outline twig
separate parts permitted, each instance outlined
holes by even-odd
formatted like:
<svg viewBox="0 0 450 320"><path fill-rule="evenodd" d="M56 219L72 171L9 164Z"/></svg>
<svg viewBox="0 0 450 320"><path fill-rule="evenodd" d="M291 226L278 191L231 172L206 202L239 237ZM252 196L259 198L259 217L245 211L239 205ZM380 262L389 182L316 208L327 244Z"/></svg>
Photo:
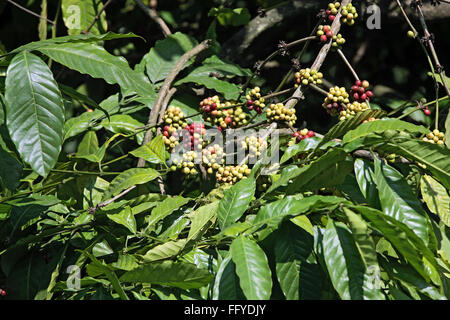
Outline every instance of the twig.
<svg viewBox="0 0 450 320"><path fill-rule="evenodd" d="M89 33L91 29L95 24L97 22L101 15L110 4L113 0L108 0L102 7L101 9L95 17L94 19L88 28L84 31L81 33L87 34Z"/></svg>
<svg viewBox="0 0 450 320"><path fill-rule="evenodd" d="M138 6L138 7L146 13L154 22L158 24L158 25L162 31L165 37L172 34L172 33L167 25L164 21L158 14L156 10L148 7L140 0L133 0Z"/></svg>
<svg viewBox="0 0 450 320"><path fill-rule="evenodd" d="M331 47L332 43L330 40L328 43L324 44L320 51L310 69L319 71ZM291 97L295 97L289 101L285 106L289 108L294 107L298 100L296 98L302 97L302 86L299 86ZM338 34L341 26L340 20L341 16L340 9L331 26L332 34ZM345 6L349 3L351 3L351 0L343 0L341 3L341 8Z"/></svg>
<svg viewBox="0 0 450 320"><path fill-rule="evenodd" d="M120 198L132 190L136 188L136 185L134 185L123 191L117 195L110 199L101 203L97 204L96 207L92 207L88 209L89 213L93 214L95 211L110 204L116 200Z"/></svg>
<svg viewBox="0 0 450 320"><path fill-rule="evenodd" d="M18 4L11 0L7 0L7 2L8 2L19 8L24 11L34 16L45 20L49 23L53 25L55 23L47 18L43 17L40 15Z"/></svg>
<svg viewBox="0 0 450 320"><path fill-rule="evenodd" d="M147 125L152 126L156 125L158 117L160 113L163 102L169 90L172 83L183 67L187 61L201 52L208 49L212 41L208 39L202 42L191 50L187 52L182 56L171 70L165 80L160 90L156 101L150 113ZM142 145L147 144L152 138L152 130L147 130ZM145 164L145 159L140 158L138 162L138 167L143 167Z"/></svg>
<svg viewBox="0 0 450 320"><path fill-rule="evenodd" d="M450 98L450 91L448 85L447 85L443 67L440 63L435 49L433 44L432 37L428 29L422 10L420 3L418 6L417 4L417 10L419 17L420 22L424 31L425 37L427 44L430 49L435 65L437 73L440 75L442 83L447 94ZM434 75L433 73L433 77L434 79Z"/></svg>
<svg viewBox="0 0 450 320"><path fill-rule="evenodd" d="M360 80L356 72L347 59L341 49L337 49L337 51L340 56L349 69L353 75L356 81Z"/></svg>

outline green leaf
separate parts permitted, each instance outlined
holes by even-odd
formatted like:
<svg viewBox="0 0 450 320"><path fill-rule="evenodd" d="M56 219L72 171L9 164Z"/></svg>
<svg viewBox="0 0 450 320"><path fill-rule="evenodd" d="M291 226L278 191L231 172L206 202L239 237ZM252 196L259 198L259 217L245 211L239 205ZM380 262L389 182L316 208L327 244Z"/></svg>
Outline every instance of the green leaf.
<svg viewBox="0 0 450 320"><path fill-rule="evenodd" d="M208 16L215 16L220 24L224 26L239 26L247 24L251 20L251 16L247 8L237 8L233 9L229 8L212 8L209 12Z"/></svg>
<svg viewBox="0 0 450 320"><path fill-rule="evenodd" d="M254 226L266 224L270 227L277 227L278 225L285 217L307 213L313 210L316 211L325 209L329 210L333 210L342 203L348 203L348 201L343 198L332 196L323 196L316 195L299 199L298 196L287 196L280 200L268 204L262 207L258 212L253 222Z"/></svg>
<svg viewBox="0 0 450 320"><path fill-rule="evenodd" d="M378 265L376 249L371 230L370 230L368 225L362 217L351 210L344 207L344 211L348 219L349 225L357 247L366 268L366 269L379 270L379 265Z"/></svg>
<svg viewBox="0 0 450 320"><path fill-rule="evenodd" d="M219 203L219 201L216 201L209 204L203 206L194 211L191 218L192 221L188 236L188 241L196 238L209 227L214 223L217 216L217 212Z"/></svg>
<svg viewBox="0 0 450 320"><path fill-rule="evenodd" d="M400 264L393 260L387 261L385 259L381 259L383 268L389 274L390 278L398 280L411 284L415 289L429 297L434 300L448 300L445 296L441 294L437 288L429 284L413 269L408 266Z"/></svg>
<svg viewBox="0 0 450 320"><path fill-rule="evenodd" d="M302 152L307 151L313 149L315 149L320 142L321 140L316 137L312 137L312 138L305 139L287 148L282 157L281 156L280 164L282 164L298 154Z"/></svg>
<svg viewBox="0 0 450 320"><path fill-rule="evenodd" d="M425 165L427 170L431 172L435 178L439 180L447 189L450 189L450 150L441 145L434 144L420 140L414 139L409 139L401 136L395 131L388 131L380 135L373 135L373 141L368 141L367 146L374 144L378 144L377 149L386 153L394 153L402 156L410 160L416 161ZM356 145L351 148L352 149L360 147ZM349 152L353 150L345 150Z"/></svg>
<svg viewBox="0 0 450 320"><path fill-rule="evenodd" d="M329 141L333 139L338 138L344 135L348 132L358 127L363 121L373 117L377 118L384 115L386 113L381 110L367 110L360 112L355 116L339 122L331 128L328 132L323 138L321 142L318 146L319 147Z"/></svg>
<svg viewBox="0 0 450 320"><path fill-rule="evenodd" d="M114 271L113 271L106 265L102 262L98 260L95 256L88 252L79 250L81 252L86 256L90 258L94 266L106 275L112 286L122 300L129 300L128 296L127 296L122 287L117 276Z"/></svg>
<svg viewBox="0 0 450 320"><path fill-rule="evenodd" d="M376 282L377 279L367 272L349 229L344 224L330 220L328 223L323 236L323 252L324 258L333 286L343 300L377 300L384 299Z"/></svg>
<svg viewBox="0 0 450 320"><path fill-rule="evenodd" d="M132 70L125 59L121 57L114 56L109 53L103 48L94 44L78 43L62 43L60 44L47 46L37 49L57 62L83 74L87 74L95 78L99 78L103 79L110 84L118 84L123 90L132 90L145 97L151 97L156 95L149 82L144 75Z"/></svg>
<svg viewBox="0 0 450 320"><path fill-rule="evenodd" d="M35 172L45 177L55 165L62 146L64 122L64 106L61 94L49 68L40 58L28 52L23 52L15 56L8 67L5 88L7 126L12 140L24 161L30 165Z"/></svg>
<svg viewBox="0 0 450 320"><path fill-rule="evenodd" d="M18 160L0 147L0 185L4 184L3 185L10 190L15 190L19 186L20 182L19 180L22 174L22 167Z"/></svg>
<svg viewBox="0 0 450 320"><path fill-rule="evenodd" d="M90 131L85 134L85 135L80 143L78 147L77 153L77 157L82 157L97 153L99 149L99 148L97 136L95 132L94 131Z"/></svg>
<svg viewBox="0 0 450 320"><path fill-rule="evenodd" d="M176 86L186 83L193 83L201 85L220 93L223 94L224 98L228 100L236 99L239 95L240 91L239 87L233 84L210 76L209 73L206 75L202 73L197 73L195 69L186 77L181 79L175 83L175 87Z"/></svg>
<svg viewBox="0 0 450 320"><path fill-rule="evenodd" d="M428 175L423 175L420 183L422 196L430 211L435 214L439 216L441 220L446 226L450 227L450 197L446 189L434 179Z"/></svg>
<svg viewBox="0 0 450 320"><path fill-rule="evenodd" d="M102 12L98 18L95 18L103 7L102 0L62 0L61 6L64 23L68 30L69 35L79 34L88 29L94 20L95 22L89 32L95 34L100 34L105 32L107 28L106 15L105 11Z"/></svg>
<svg viewBox="0 0 450 320"><path fill-rule="evenodd" d="M389 165L383 163L379 160L375 158L375 171L374 178L378 188L380 201L382 209L385 215L392 217L410 227L418 237L422 239L426 245L428 242L428 223L425 210L423 210L420 202L414 194L402 174Z"/></svg>
<svg viewBox="0 0 450 320"><path fill-rule="evenodd" d="M117 261L112 263L111 264L112 267L122 270L129 271L139 266L137 262L137 260L134 256L127 254L119 254Z"/></svg>
<svg viewBox="0 0 450 320"><path fill-rule="evenodd" d="M316 290L321 287L321 280L318 274L314 275L310 273L314 266L306 261L313 251L313 236L306 231L295 226L291 223L284 223L279 230L275 241L274 250L276 266L276 274L282 290L287 300L320 299L320 290Z"/></svg>
<svg viewBox="0 0 450 320"><path fill-rule="evenodd" d="M248 300L267 300L271 297L272 285L271 271L269 267L267 258L263 250L259 247L257 243L243 236L240 236L233 241L230 247L232 259L236 266L236 272L239 278L240 286L245 295Z"/></svg>
<svg viewBox="0 0 450 320"><path fill-rule="evenodd" d="M118 194L122 191L135 185L144 184L157 178L159 174L156 170L149 168L133 168L125 171L120 174L112 180L108 188L103 195L103 199L106 200Z"/></svg>
<svg viewBox="0 0 450 320"><path fill-rule="evenodd" d="M96 257L100 257L112 254L114 253L113 249L110 246L106 240L101 241L103 242L96 243L92 249L92 254Z"/></svg>
<svg viewBox="0 0 450 320"><path fill-rule="evenodd" d="M168 197L161 202L153 209L151 214L146 221L148 224L147 228L150 229L154 228L156 223L168 216L174 211L178 209L182 206L191 200L188 198L184 198L180 196L176 196L172 197Z"/></svg>
<svg viewBox="0 0 450 320"><path fill-rule="evenodd" d="M147 73L152 83L156 83L166 78L171 70L181 57L185 53L193 48L198 42L193 38L178 31L177 33L170 35L163 40L157 41L155 45L148 54L144 56L142 64L145 61ZM192 63L194 59L192 59L183 66L186 67Z"/></svg>
<svg viewBox="0 0 450 320"><path fill-rule="evenodd" d="M373 133L381 133L387 130L392 130L405 131L413 133L420 133L425 134L430 133L428 129L422 126L415 125L411 123L396 119L391 119L387 118L374 121L370 121L363 123L353 130L350 131L345 134L342 141L343 144L351 143L353 141L366 135Z"/></svg>
<svg viewBox="0 0 450 320"><path fill-rule="evenodd" d="M144 124L136 120L132 117L128 115L114 115L107 119L103 120L101 124L105 129L114 133L131 134L135 133L138 128L144 127ZM141 144L144 138L144 132L139 132L141 133L136 134L136 140L138 144Z"/></svg>
<svg viewBox="0 0 450 320"><path fill-rule="evenodd" d="M244 294L241 289L239 285L239 279L236 273L236 267L234 263L231 258L229 253L226 258L223 259L217 271L214 283L212 298L214 300L244 300L245 298Z"/></svg>
<svg viewBox="0 0 450 320"><path fill-rule="evenodd" d="M43 47L60 43L84 43L99 42L109 40L128 38L135 38L140 37L133 33L119 34L112 32L108 32L101 35L87 34L83 34L73 35L67 36L57 37L50 39L33 42L28 43L13 50L9 54L17 53L23 51L33 51Z"/></svg>
<svg viewBox="0 0 450 320"><path fill-rule="evenodd" d="M127 228L132 234L136 234L136 229L137 227L135 218L131 209L128 205L123 210L116 214L107 214L107 217L111 220Z"/></svg>
<svg viewBox="0 0 450 320"><path fill-rule="evenodd" d="M142 158L150 163L161 164L165 163L165 145L161 135L157 135L153 140L146 144L130 152L129 153L138 158Z"/></svg>
<svg viewBox="0 0 450 320"><path fill-rule="evenodd" d="M186 239L182 239L177 241L170 241L157 246L147 251L142 258L146 261L151 262L171 258L179 254L183 249L186 243Z"/></svg>
<svg viewBox="0 0 450 320"><path fill-rule="evenodd" d="M287 194L293 194L305 189L314 190L315 185L319 188L325 186L315 183L313 183L315 179L323 180L323 178L331 184L339 184L339 181L345 178L345 176L338 178L337 175L341 172L348 171L348 167L345 171L337 164L346 160L347 153L341 149L337 148L333 148L318 159L314 161L310 164L300 168L297 170L295 179L292 184L288 185ZM334 176L334 179L330 181L328 173L324 174L328 169L334 171L338 169Z"/></svg>
<svg viewBox="0 0 450 320"><path fill-rule="evenodd" d="M363 195L369 205L379 209L380 207L378 192L377 186L374 180L374 173L372 168L369 162L365 160L361 159L355 159L354 166L354 171L356 180Z"/></svg>
<svg viewBox="0 0 450 320"><path fill-rule="evenodd" d="M256 181L252 178L247 178L249 179L244 179L238 182L225 192L224 197L219 204L217 215L218 220L221 230L223 230L230 225L237 221L243 215L252 199L254 195L256 187Z"/></svg>
<svg viewBox="0 0 450 320"><path fill-rule="evenodd" d="M195 264L187 263L177 263L170 261L164 261L162 262L157 262L146 264L127 272L120 277L120 280L124 282L139 283L146 283L173 287L177 287L183 289L189 289L200 288L208 284L212 280L213 276L206 270L197 268Z"/></svg>
<svg viewBox="0 0 450 320"><path fill-rule="evenodd" d="M423 242L414 232L410 227L398 221L394 218L386 215L380 211L372 208L359 206L355 206L352 208L362 214L364 218L368 220L374 228L380 231L386 238L416 270L420 274L429 282L430 277L427 272L422 257L433 263L435 259L433 253L427 248Z"/></svg>

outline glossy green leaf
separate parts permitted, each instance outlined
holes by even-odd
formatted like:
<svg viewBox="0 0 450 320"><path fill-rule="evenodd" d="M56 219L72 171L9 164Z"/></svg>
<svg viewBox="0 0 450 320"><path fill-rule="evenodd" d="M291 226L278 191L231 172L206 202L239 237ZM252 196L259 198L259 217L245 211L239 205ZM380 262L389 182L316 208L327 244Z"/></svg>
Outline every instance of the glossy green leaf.
<svg viewBox="0 0 450 320"><path fill-rule="evenodd" d="M194 264L188 263L182 263L170 261L165 261L161 262L156 262L142 265L139 267L127 272L120 277L121 282L144 283L154 284L172 287L177 287L183 289L187 289L200 288L208 284L214 277L206 270L197 268Z"/></svg>
<svg viewBox="0 0 450 320"><path fill-rule="evenodd" d="M45 40L31 42L17 48L10 52L10 54L15 53L22 51L33 51L46 46L53 45L61 43L87 43L98 42L117 39L130 38L135 38L140 37L132 33L120 34L112 32L108 32L100 35L88 34L81 34L57 37Z"/></svg>
<svg viewBox="0 0 450 320"><path fill-rule="evenodd" d="M217 92L221 93L224 97L226 99L230 100L235 99L239 96L240 88L234 84L228 82L223 80L218 79L209 75L204 75L202 70L202 73L197 73L195 69L186 77L181 79L174 84L179 85L186 83L193 83L202 85L209 89L215 90Z"/></svg>
<svg viewBox="0 0 450 320"><path fill-rule="evenodd" d="M118 269L128 271L132 270L140 265L137 263L137 259L133 256L128 254L119 254L116 262L111 263L111 266Z"/></svg>
<svg viewBox="0 0 450 320"><path fill-rule="evenodd" d="M220 265L216 274L214 284L212 298L214 300L244 300L245 298L244 294L241 289L239 283L239 279L236 273L236 267L234 263L231 258L231 255L229 255L223 259Z"/></svg>
<svg viewBox="0 0 450 320"><path fill-rule="evenodd" d="M316 137L312 137L312 138L305 139L288 147L281 158L280 163L281 165L298 154L302 152L310 150L315 149L320 142L321 141L320 139Z"/></svg>
<svg viewBox="0 0 450 320"><path fill-rule="evenodd" d="M370 121L363 123L355 129L348 132L344 135L342 142L344 144L351 143L352 141L372 133L381 133L387 130L392 130L405 131L413 133L419 133L426 134L430 131L428 129L422 126L415 125L411 123L396 119L391 119L387 118L374 121Z"/></svg>
<svg viewBox="0 0 450 320"><path fill-rule="evenodd" d="M128 115L114 115L107 119L103 120L101 124L105 129L114 133L131 134L135 133L138 129L144 127L144 124L136 120L132 117ZM144 138L144 132L140 132L135 135L137 143L141 144Z"/></svg>
<svg viewBox="0 0 450 320"><path fill-rule="evenodd" d="M240 287L248 300L267 300L270 298L272 289L272 282L271 271L269 267L267 258L263 250L259 247L257 243L243 236L240 236L233 241L230 247L232 259L236 266L236 272L239 278Z"/></svg>
<svg viewBox="0 0 450 320"><path fill-rule="evenodd" d="M161 135L157 135L153 140L146 144L130 152L134 156L138 158L142 158L147 161L151 163L165 163L165 145Z"/></svg>
<svg viewBox="0 0 450 320"><path fill-rule="evenodd" d="M191 220L191 227L189 231L188 237L188 241L196 238L209 227L214 223L217 217L217 212L219 204L219 201L216 201L209 204L203 206L199 208L190 215L192 215Z"/></svg>
<svg viewBox="0 0 450 320"><path fill-rule="evenodd" d="M371 166L368 161L361 159L355 159L354 166L354 171L357 182L362 193L368 204L376 208L380 208L378 191L377 186L374 180L373 175L374 177L374 172Z"/></svg>
<svg viewBox="0 0 450 320"><path fill-rule="evenodd" d="M155 261L171 258L179 254L183 249L186 243L186 239L182 239L177 241L172 241L166 242L153 248L149 250L145 254L142 258L146 261L150 262Z"/></svg>
<svg viewBox="0 0 450 320"><path fill-rule="evenodd" d="M100 257L112 254L114 253L113 249L110 246L106 240L101 241L103 242L96 243L92 249L92 254L96 257Z"/></svg>
<svg viewBox="0 0 450 320"><path fill-rule="evenodd" d="M224 197L219 204L217 215L218 220L221 230L223 230L230 225L237 221L244 213L248 207L254 195L256 187L256 181L252 178L247 178L249 179L244 179L238 182L225 192Z"/></svg>
<svg viewBox="0 0 450 320"><path fill-rule="evenodd" d="M312 275L308 271L315 267L306 261L313 251L313 236L306 231L295 226L291 223L284 223L278 232L274 248L276 267L276 274L282 290L287 300L320 299L317 288L321 286L320 274Z"/></svg>
<svg viewBox="0 0 450 320"><path fill-rule="evenodd" d="M37 49L57 62L83 74L87 74L95 78L99 78L103 79L110 84L118 84L123 89L129 89L143 96L156 96L149 82L144 75L132 70L125 59L121 57L114 56L109 53L103 48L94 44L78 43L60 43L62 44L50 45Z"/></svg>
<svg viewBox="0 0 450 320"><path fill-rule="evenodd" d="M137 227L135 218L131 209L129 206L128 206L116 214L107 214L107 217L111 220L125 227L133 234L135 234L137 230L136 229Z"/></svg>
<svg viewBox="0 0 450 320"><path fill-rule="evenodd" d="M428 281L430 277L427 272L422 257L424 257L432 263L435 259L433 253L426 246L422 240L406 225L398 221L394 218L386 215L380 211L372 208L359 206L352 208L362 214L364 218L370 222L371 226L380 231L384 236L413 267L420 274Z"/></svg>
<svg viewBox="0 0 450 320"><path fill-rule="evenodd" d="M335 222L330 220L323 235L323 252L325 261L331 281L335 289L343 300L379 300L384 298L380 290L380 286L377 282L376 274L371 274L367 272L350 231L344 224Z"/></svg>
<svg viewBox="0 0 450 320"><path fill-rule="evenodd" d="M165 199L161 202L152 210L151 214L146 221L147 221L149 229L154 228L155 224L171 214L182 206L191 200L188 198L184 198L180 196L175 196L173 197L169 197Z"/></svg>
<svg viewBox="0 0 450 320"><path fill-rule="evenodd" d="M157 178L159 174L156 170L149 168L133 168L125 171L120 174L112 180L108 188L105 192L103 198L105 200L117 195L122 191L135 185L144 184L153 180Z"/></svg>
<svg viewBox="0 0 450 320"><path fill-rule="evenodd" d="M32 167L34 171L43 176L47 176L56 163L62 146L64 122L64 106L60 91L50 69L40 58L28 52L22 52L15 56L8 67L5 87L6 91L6 119L10 136L22 158Z"/></svg>
<svg viewBox="0 0 450 320"><path fill-rule="evenodd" d="M429 175L423 175L420 183L422 196L430 211L435 214L439 216L441 220L446 226L450 227L450 197L447 190L438 182Z"/></svg>
<svg viewBox="0 0 450 320"><path fill-rule="evenodd" d="M193 48L198 42L193 38L178 31L177 33L170 35L164 39L157 41L155 45L146 56L144 56L143 60L146 64L146 71L152 83L156 83L166 78L170 71L178 61L182 55ZM184 67L189 66L193 61L192 59L186 63Z"/></svg>
<svg viewBox="0 0 450 320"><path fill-rule="evenodd" d="M299 169L293 183L288 186L287 193L292 194L296 193L306 188L309 190L313 190L315 184L317 187L317 183L313 183L315 179L325 178L325 181L332 183L339 183L337 175L341 172L348 171L348 166L346 171L340 168L340 163L346 159L347 153L338 148L335 148L330 150L325 154L310 164L300 168ZM329 179L330 173L324 173L328 170L336 170L333 181ZM344 175L341 179L346 177ZM323 188L323 185L319 186Z"/></svg>
<svg viewBox="0 0 450 320"><path fill-rule="evenodd" d="M338 138L344 135L351 130L356 128L361 125L363 121L373 117L374 118L378 118L384 115L386 113L381 110L368 110L360 112L355 116L350 118L339 122L331 128L323 138L321 142L318 146L319 147L329 141L333 139Z"/></svg>
<svg viewBox="0 0 450 320"><path fill-rule="evenodd" d="M78 147L77 153L77 157L81 157L86 156L93 154L94 154L99 151L98 139L96 134L94 131L90 131L85 134L85 135L80 143Z"/></svg>
<svg viewBox="0 0 450 320"><path fill-rule="evenodd" d="M378 190L382 211L387 215L397 220L410 227L418 237L422 239L426 245L428 242L428 224L426 214L420 202L414 194L402 174L392 167L376 159L375 162L375 172L374 177Z"/></svg>
<svg viewBox="0 0 450 320"><path fill-rule="evenodd" d="M296 196L288 196L280 200L272 202L260 208L253 222L254 225L261 225L266 224L270 227L276 227L285 217L308 213L313 210L315 211L327 209L328 210L332 210L342 203L347 203L347 201L343 198L332 196L322 196L316 195L311 197L300 198Z"/></svg>
<svg viewBox="0 0 450 320"><path fill-rule="evenodd" d="M69 35L79 34L88 29L91 25L93 21L95 21L94 25L90 28L90 33L96 34L100 34L105 32L107 28L106 15L105 11L102 12L98 18L96 18L97 15L103 7L102 0L62 0L61 6L64 23L68 30Z"/></svg>

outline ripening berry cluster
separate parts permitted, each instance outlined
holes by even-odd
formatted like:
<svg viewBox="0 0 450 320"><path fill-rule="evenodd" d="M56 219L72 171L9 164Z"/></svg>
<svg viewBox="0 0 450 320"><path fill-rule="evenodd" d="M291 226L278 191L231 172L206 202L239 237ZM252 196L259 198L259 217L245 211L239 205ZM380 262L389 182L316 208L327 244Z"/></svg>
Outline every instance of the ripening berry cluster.
<svg viewBox="0 0 450 320"><path fill-rule="evenodd" d="M292 127L295 123L297 119L296 114L296 110L293 108L287 108L284 104L280 103L276 103L278 104L270 104L269 106L266 110L267 121L270 122L281 122L286 123Z"/></svg>
<svg viewBox="0 0 450 320"><path fill-rule="evenodd" d="M207 166L209 168L207 170L208 174L213 174L214 171L218 170L221 165L225 162L223 148L217 144L214 144L214 145L206 147L206 148L202 150L202 160L203 164Z"/></svg>
<svg viewBox="0 0 450 320"><path fill-rule="evenodd" d="M335 35L331 38L333 39L332 44L332 48L335 49L342 49L342 45L345 44L346 41L341 34L337 34L339 35Z"/></svg>
<svg viewBox="0 0 450 320"><path fill-rule="evenodd" d="M242 179L246 178L250 175L251 171L245 163L244 165L240 166L241 165L233 166L220 166L218 169L216 173L216 178L219 183L232 184L233 184Z"/></svg>
<svg viewBox="0 0 450 320"><path fill-rule="evenodd" d="M334 21L335 18L337 13L340 6L340 2L336 2L332 3L329 3L326 12L327 16L328 14L328 18L330 21Z"/></svg>
<svg viewBox="0 0 450 320"><path fill-rule="evenodd" d="M346 109L341 111L339 115L339 120L344 120L352 117L356 115L356 113L364 111L369 109L369 106L364 102L362 103L355 101L352 103L347 104Z"/></svg>
<svg viewBox="0 0 450 320"><path fill-rule="evenodd" d="M291 139L288 143L288 146L290 146L300 142L301 141L315 136L315 133L311 130L307 130L309 129L305 128L301 130L294 133Z"/></svg>
<svg viewBox="0 0 450 320"><path fill-rule="evenodd" d="M188 133L189 138L188 142L183 140L183 148L186 150L194 150L194 149L198 150L202 149L202 148L205 143L204 139L203 138L206 132L205 126L203 123L199 122L197 123L195 122L185 126L184 130Z"/></svg>
<svg viewBox="0 0 450 320"><path fill-rule="evenodd" d="M175 148L179 143L178 133L177 131L188 125L184 118L185 116L179 107L170 106L164 113L163 120L165 123L163 127L163 140L166 146L170 149Z"/></svg>
<svg viewBox="0 0 450 320"><path fill-rule="evenodd" d="M6 294L7 294L5 290L0 288L0 296L6 296Z"/></svg>
<svg viewBox="0 0 450 320"><path fill-rule="evenodd" d="M305 85L309 85L307 84L311 83L319 85L322 84L323 74L314 69L312 70L309 68L305 68L307 69L302 69L295 73L295 88L298 88L300 84Z"/></svg>
<svg viewBox="0 0 450 320"><path fill-rule="evenodd" d="M373 96L373 92L369 90L366 89L368 89L370 85L368 81L366 80L362 80L364 81L357 80L353 86L351 88L351 93L350 91L351 96L355 101L362 102L369 101Z"/></svg>
<svg viewBox="0 0 450 320"><path fill-rule="evenodd" d="M331 31L331 27L328 25L319 25L316 35L320 37L320 41L322 42L326 42L333 37L333 32Z"/></svg>
<svg viewBox="0 0 450 320"><path fill-rule="evenodd" d="M338 115L339 112L345 109L342 105L346 105L350 102L349 97L349 95L344 87L338 88L340 87L336 86L329 89L329 92L322 105L327 111L330 115L334 116Z"/></svg>
<svg viewBox="0 0 450 320"><path fill-rule="evenodd" d="M195 176L198 174L198 170L195 168L195 164L199 155L200 154L194 151L189 151L184 153L183 154L181 159L175 159L174 162L178 169L182 169L183 173L187 175Z"/></svg>
<svg viewBox="0 0 450 320"><path fill-rule="evenodd" d="M342 7L341 12L342 15L341 20L344 23L350 26L354 25L355 21L355 20L358 16L358 14L355 7L350 3Z"/></svg>
<svg viewBox="0 0 450 320"><path fill-rule="evenodd" d="M256 88L251 89L247 95L246 96L246 104L249 110L254 110L259 114L263 113L262 112L265 107L265 102L264 98L261 97L260 88L258 87L254 87Z"/></svg>
<svg viewBox="0 0 450 320"><path fill-rule="evenodd" d="M200 104L201 109L203 112L203 118L207 121L213 124L218 125L218 129L221 131L227 128L235 128L247 124L248 120L247 121L248 115L241 107L232 108L236 103L229 101L222 103L217 95L215 96L204 99Z"/></svg>
<svg viewBox="0 0 450 320"><path fill-rule="evenodd" d="M426 135L422 140L430 143L443 144L445 143L445 134L437 129L434 129L434 130Z"/></svg>
<svg viewBox="0 0 450 320"><path fill-rule="evenodd" d="M249 158L252 158L259 157L262 153L267 147L267 141L264 140L259 137L253 136L249 136L251 137L245 137L245 139L241 140L241 145L242 147L245 151L249 151Z"/></svg>

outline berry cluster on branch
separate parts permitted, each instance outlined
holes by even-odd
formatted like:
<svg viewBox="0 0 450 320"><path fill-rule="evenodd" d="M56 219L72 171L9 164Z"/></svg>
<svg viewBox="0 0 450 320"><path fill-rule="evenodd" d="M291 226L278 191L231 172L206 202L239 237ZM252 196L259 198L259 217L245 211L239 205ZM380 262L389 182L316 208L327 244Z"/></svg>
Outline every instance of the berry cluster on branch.
<svg viewBox="0 0 450 320"><path fill-rule="evenodd" d="M350 102L349 95L344 87L335 86L330 88L329 92L322 105L329 114L333 116L337 116L341 111L345 110L345 106Z"/></svg>
<svg viewBox="0 0 450 320"><path fill-rule="evenodd" d="M309 85L307 84L311 83L319 85L322 84L323 74L314 69L306 68L307 69L302 69L295 73L295 83L293 87L298 88L300 84L305 85Z"/></svg>
<svg viewBox="0 0 450 320"><path fill-rule="evenodd" d="M246 105L249 110L253 110L260 114L262 113L264 108L265 108L265 99L261 97L260 88L258 87L254 87L254 88L250 90L248 94L246 96Z"/></svg>
<svg viewBox="0 0 450 320"><path fill-rule="evenodd" d="M294 108L290 108L286 107L283 103L278 103L274 104L270 104L268 108L266 110L267 121L269 122L286 123L290 126L294 125L297 119L296 115L296 111Z"/></svg>

